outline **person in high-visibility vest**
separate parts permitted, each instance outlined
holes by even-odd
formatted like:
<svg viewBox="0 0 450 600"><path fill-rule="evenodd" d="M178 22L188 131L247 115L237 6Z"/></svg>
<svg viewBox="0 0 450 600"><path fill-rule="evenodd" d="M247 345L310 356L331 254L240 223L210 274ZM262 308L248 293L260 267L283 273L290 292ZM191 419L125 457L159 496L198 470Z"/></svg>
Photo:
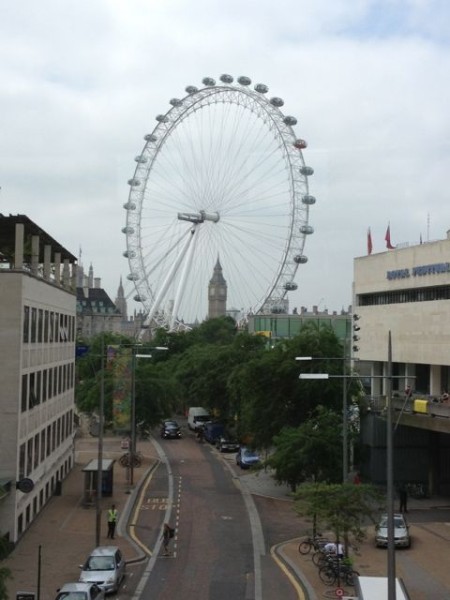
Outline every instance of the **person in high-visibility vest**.
<svg viewBox="0 0 450 600"><path fill-rule="evenodd" d="M107 537L108 538L114 539L116 523L117 523L118 516L118 512L114 504L112 504L110 509L108 510L107 517L108 528Z"/></svg>

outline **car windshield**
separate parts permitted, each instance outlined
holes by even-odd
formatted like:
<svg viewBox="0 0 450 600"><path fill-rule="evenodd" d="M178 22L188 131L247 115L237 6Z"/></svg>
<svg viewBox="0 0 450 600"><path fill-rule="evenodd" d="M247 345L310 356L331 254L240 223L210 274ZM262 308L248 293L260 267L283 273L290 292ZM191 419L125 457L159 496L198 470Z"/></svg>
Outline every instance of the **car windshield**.
<svg viewBox="0 0 450 600"><path fill-rule="evenodd" d="M85 570L94 571L99 571L114 570L115 567L114 558L113 556L91 556L87 562Z"/></svg>
<svg viewBox="0 0 450 600"><path fill-rule="evenodd" d="M87 600L87 596L86 592L78 591L66 591L68 592L63 592L59 593L56 599L57 600Z"/></svg>
<svg viewBox="0 0 450 600"><path fill-rule="evenodd" d="M405 528L405 524L402 518L397 517L395 518L394 519L394 527L397 528ZM381 528L387 528L388 526L388 521L387 517L383 517L380 521L379 526Z"/></svg>
<svg viewBox="0 0 450 600"><path fill-rule="evenodd" d="M243 455L247 458L259 458L257 454L250 450L246 449L243 451Z"/></svg>

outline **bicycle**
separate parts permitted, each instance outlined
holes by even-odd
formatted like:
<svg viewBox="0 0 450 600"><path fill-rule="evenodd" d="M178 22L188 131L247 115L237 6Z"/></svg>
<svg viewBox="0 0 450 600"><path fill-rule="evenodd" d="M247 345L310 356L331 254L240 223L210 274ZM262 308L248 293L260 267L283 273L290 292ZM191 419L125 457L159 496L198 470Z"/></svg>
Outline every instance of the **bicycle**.
<svg viewBox="0 0 450 600"><path fill-rule="evenodd" d="M329 586L335 585L337 581L343 582L347 585L354 586L355 577L359 576L359 572L353 570L351 565L347 565L340 560L333 557L332 559L328 560L326 564L319 569L319 576L322 582Z"/></svg>
<svg viewBox="0 0 450 600"><path fill-rule="evenodd" d="M127 452L120 457L119 462L122 467L140 467L142 464L142 455L140 452L136 453L132 456L130 452Z"/></svg>
<svg viewBox="0 0 450 600"><path fill-rule="evenodd" d="M299 554L306 555L310 553L313 548L317 552L321 550L329 540L323 537L319 533L314 536L309 536L299 544L298 548Z"/></svg>

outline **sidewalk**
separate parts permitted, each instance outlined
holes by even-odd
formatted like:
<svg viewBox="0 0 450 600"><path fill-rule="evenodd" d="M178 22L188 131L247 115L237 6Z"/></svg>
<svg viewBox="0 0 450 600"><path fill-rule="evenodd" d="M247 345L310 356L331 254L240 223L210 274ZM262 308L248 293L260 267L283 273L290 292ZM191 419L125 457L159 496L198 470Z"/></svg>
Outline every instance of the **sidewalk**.
<svg viewBox="0 0 450 600"><path fill-rule="evenodd" d="M14 600L18 591L37 592L39 550L41 546L41 578L40 591L42 600L51 600L55 597L57 589L67 582L77 581L79 577L79 566L89 554L96 544L97 511L95 506L83 507L84 474L82 470L90 460L97 458L97 438L85 437L76 439L75 458L75 467L62 484L62 496L53 496L24 535L11 555L2 565L11 570L13 578L6 583L10 600ZM126 535L126 523L133 498L127 478L127 469L122 468L117 461L114 465L114 485L112 498L102 498L101 545L118 545L128 562L142 558L142 553ZM134 477L137 487L140 480L157 461L157 455L150 441L139 441L139 448L145 457L142 466L134 471ZM115 541L107 540L107 510L113 502L120 514ZM124 452L120 447L120 438L104 438L103 459L118 459Z"/></svg>

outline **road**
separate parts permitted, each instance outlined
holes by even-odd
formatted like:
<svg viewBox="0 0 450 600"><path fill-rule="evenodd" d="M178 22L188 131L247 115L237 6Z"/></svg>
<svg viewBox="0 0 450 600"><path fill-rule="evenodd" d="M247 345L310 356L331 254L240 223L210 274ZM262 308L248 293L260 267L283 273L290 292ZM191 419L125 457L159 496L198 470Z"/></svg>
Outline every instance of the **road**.
<svg viewBox="0 0 450 600"><path fill-rule="evenodd" d="M254 600L300 600L303 593L292 585L280 565L269 552L272 547L305 534L309 526L295 515L290 501L249 495L240 478L241 472L234 463L234 454L221 454L208 444L198 444L192 434L186 434L183 440L159 440L163 461L154 472L139 501L139 508L134 519L136 539L149 550L149 562L130 566L126 587L119 592L122 600L136 600L141 597L163 600L171 598L182 590L183 600ZM396 552L397 574L405 580L412 600L450 600L450 574L445 559L450 539L450 509L443 507L424 510L410 510L409 517L413 542L412 549ZM386 575L387 551L374 548L372 527L367 536L354 559L354 567L363 575ZM310 583L310 600L317 600L332 591L321 583L310 556L302 557L296 552L294 544L287 544L294 552L289 555ZM177 528L170 558L161 558L159 537L162 523L167 519Z"/></svg>
<svg viewBox="0 0 450 600"><path fill-rule="evenodd" d="M126 589L121 592L121 597L146 597L158 600L172 599L182 591L183 600L254 600L278 600L281 596L287 600L297 600L297 594L268 551L265 540L265 533L252 497L240 484L237 467L234 463L234 454L221 454L208 444L199 444L192 434L186 434L183 440L161 440L160 445L166 464L161 463L142 492L134 520L134 533L140 544L147 548L150 558L146 565L132 565ZM172 526L176 526L176 535L171 546L172 554L167 558L161 556L159 535L163 521L168 518Z"/></svg>

